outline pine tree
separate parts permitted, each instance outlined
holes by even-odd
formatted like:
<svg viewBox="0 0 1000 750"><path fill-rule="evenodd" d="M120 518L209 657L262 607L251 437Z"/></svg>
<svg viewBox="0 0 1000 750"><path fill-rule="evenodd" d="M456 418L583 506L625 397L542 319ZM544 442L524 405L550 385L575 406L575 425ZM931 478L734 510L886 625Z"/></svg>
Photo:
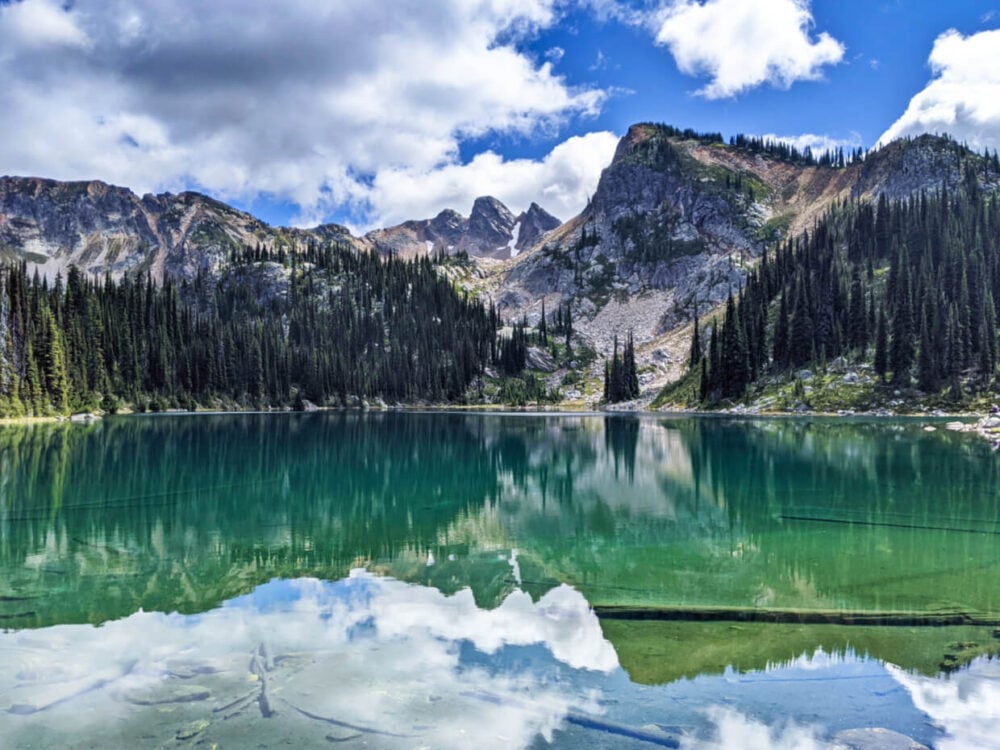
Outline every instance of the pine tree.
<svg viewBox="0 0 1000 750"><path fill-rule="evenodd" d="M699 327L697 317L695 317L693 323L693 332L689 354L688 367L693 370L701 364L702 356L702 350L699 331Z"/></svg>
<svg viewBox="0 0 1000 750"><path fill-rule="evenodd" d="M874 367L876 372L883 383L885 382L888 369L888 341L887 324L884 309L880 307L878 313L876 328L876 335L874 359Z"/></svg>

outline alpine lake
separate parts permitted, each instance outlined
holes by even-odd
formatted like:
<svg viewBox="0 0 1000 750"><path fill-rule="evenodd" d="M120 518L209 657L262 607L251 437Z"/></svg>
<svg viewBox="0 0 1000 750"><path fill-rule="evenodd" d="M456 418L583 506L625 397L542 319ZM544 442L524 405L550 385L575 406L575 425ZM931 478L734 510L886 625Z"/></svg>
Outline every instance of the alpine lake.
<svg viewBox="0 0 1000 750"><path fill-rule="evenodd" d="M5 748L230 747L542 748L667 747L698 748L1000 748L1000 586L1000 458L984 440L944 429L944 421L381 412L110 417L94 423L0 427L0 746Z"/></svg>

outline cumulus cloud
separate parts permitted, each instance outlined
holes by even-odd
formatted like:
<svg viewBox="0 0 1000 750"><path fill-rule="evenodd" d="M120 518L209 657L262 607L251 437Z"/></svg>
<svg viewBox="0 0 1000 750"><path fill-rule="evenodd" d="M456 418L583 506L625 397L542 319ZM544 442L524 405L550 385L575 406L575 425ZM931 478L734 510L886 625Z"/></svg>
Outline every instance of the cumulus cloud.
<svg viewBox="0 0 1000 750"><path fill-rule="evenodd" d="M447 164L429 173L413 168L386 169L377 174L369 194L378 225L391 226L409 218L423 218L435 215L437 207L447 206L467 212L476 197L487 193L496 197L517 212L526 208L533 201L539 202L545 209L564 220L578 213L594 190L600 171L611 161L618 139L613 133L603 131L570 138L559 144L540 160L521 159L507 160L497 153L489 151L477 155L467 164Z"/></svg>
<svg viewBox="0 0 1000 750"><path fill-rule="evenodd" d="M829 151L834 151L841 148L848 150L856 148L862 145L862 139L859 133L853 133L847 138L839 138L824 134L805 133L796 135L778 135L772 133L758 136L765 140L787 143L803 153L807 147L811 150L814 156L818 156Z"/></svg>
<svg viewBox="0 0 1000 750"><path fill-rule="evenodd" d="M514 42L557 21L556 0L402 0L392 6L360 0L319 3L308 0L237 0L158 2L24 0L0 6L0 109L4 114L4 138L0 140L0 172L70 179L98 178L144 191L195 186L227 199L252 198L264 192L300 206L304 216L321 217L334 208L351 207L363 217L390 213L371 189L386 182L385 174L436 175L438 171L461 172L459 148L463 140L494 133L529 137L554 134L568 119L598 114L607 94L594 88L573 88L554 72L551 61L539 61L519 52ZM574 193L578 173L571 170L561 191ZM544 164L536 165L536 174L560 182ZM525 167L514 161L507 166L520 174Z"/></svg>
<svg viewBox="0 0 1000 750"><path fill-rule="evenodd" d="M895 680L905 688L917 709L929 716L935 725L944 729L947 734L936 746L944 750L968 750L972 748L995 747L1000 733L1000 681L996 665L989 659L979 658L968 667L944 679L920 676L891 665L886 667Z"/></svg>
<svg viewBox="0 0 1000 750"><path fill-rule="evenodd" d="M668 48L682 73L694 76L710 76L710 82L696 93L709 99L732 97L765 83L781 88L789 88L795 81L820 79L823 66L839 63L843 58L845 46L825 32L812 36L813 19L808 0L757 0L751 3L744 0L676 0L651 16L658 44Z"/></svg>
<svg viewBox="0 0 1000 750"><path fill-rule="evenodd" d="M744 750L834 750L819 740L813 728L799 726L793 723L783 727L771 727L763 723L752 719L728 707L711 707L705 711L710 721L715 725L715 741L711 743L697 742L685 739L680 746L685 750L694 750L698 748L729 748L738 747Z"/></svg>
<svg viewBox="0 0 1000 750"><path fill-rule="evenodd" d="M1000 30L983 31L966 37L955 30L948 30L936 39L928 61L934 76L926 87L912 98L905 112L880 138L880 142L887 143L900 137L925 133L946 133L978 149L1000 147Z"/></svg>

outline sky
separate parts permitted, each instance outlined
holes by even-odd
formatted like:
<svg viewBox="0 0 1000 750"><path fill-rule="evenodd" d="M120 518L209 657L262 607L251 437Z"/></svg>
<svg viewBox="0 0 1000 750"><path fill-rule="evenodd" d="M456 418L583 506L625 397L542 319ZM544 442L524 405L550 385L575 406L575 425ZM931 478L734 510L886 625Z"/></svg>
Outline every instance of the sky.
<svg viewBox="0 0 1000 750"><path fill-rule="evenodd" d="M0 174L103 181L143 192L198 190L279 225L345 224L356 232L435 215L446 207L467 215L476 196L493 194L517 213L534 201L565 221L583 209L620 137L636 122L653 121L703 131L777 137L815 148L873 146L894 138L926 132L949 134L979 150L1000 148L1000 0L522 0L0 0Z"/></svg>

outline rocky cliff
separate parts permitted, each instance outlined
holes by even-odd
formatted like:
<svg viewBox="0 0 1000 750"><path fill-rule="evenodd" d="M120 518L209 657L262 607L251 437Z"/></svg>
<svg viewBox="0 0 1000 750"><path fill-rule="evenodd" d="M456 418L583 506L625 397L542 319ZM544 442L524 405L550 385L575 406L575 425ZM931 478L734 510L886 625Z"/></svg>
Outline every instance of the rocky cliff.
<svg viewBox="0 0 1000 750"><path fill-rule="evenodd" d="M363 239L384 254L390 253L406 257L442 252L449 254L464 252L475 258L508 259L533 246L548 232L560 226L561 222L533 202L528 210L516 216L499 200L489 195L475 199L468 219L447 208L432 219L409 221L394 227L372 231Z"/></svg>
<svg viewBox="0 0 1000 750"><path fill-rule="evenodd" d="M782 239L798 235L839 200L897 199L942 188L953 189L969 178L963 165L976 164L975 174L987 190L998 187L997 173L988 170L986 160L948 139L931 136L897 142L844 166L821 166L812 160L787 158L703 138L678 135L674 129L648 124L634 125L620 143L611 164L604 171L591 202L582 213L557 229L531 251L517 256L500 282L496 294L498 307L503 315L538 319L543 298L549 311L564 303L572 304L576 328L602 353L609 353L613 337L633 330L646 375L644 385L654 387L678 375L687 350L687 337L679 334L696 313L705 314L742 287L748 271L767 248Z"/></svg>
<svg viewBox="0 0 1000 750"><path fill-rule="evenodd" d="M328 224L309 231L272 228L250 215L195 192L139 196L132 191L100 182L61 182L35 178L1 177L0 182L0 258L27 261L51 278L74 264L86 273L119 277L126 274L149 271L157 281L168 275L175 278L191 278L199 272L216 274L225 269L232 249L262 244L302 245L310 240L356 242L345 228Z"/></svg>

